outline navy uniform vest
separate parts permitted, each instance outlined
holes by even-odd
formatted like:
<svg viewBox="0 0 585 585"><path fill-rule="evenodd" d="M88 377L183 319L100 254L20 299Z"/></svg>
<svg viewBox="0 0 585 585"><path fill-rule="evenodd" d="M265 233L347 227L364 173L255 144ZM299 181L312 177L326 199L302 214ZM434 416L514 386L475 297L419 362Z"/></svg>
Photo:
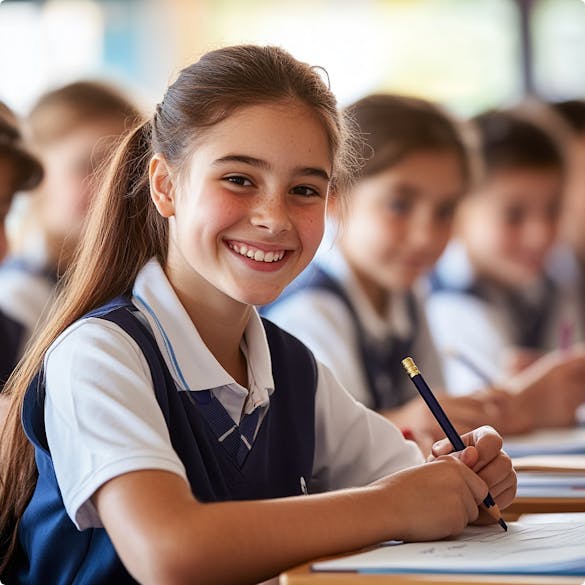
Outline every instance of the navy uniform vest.
<svg viewBox="0 0 585 585"><path fill-rule="evenodd" d="M194 497L203 502L273 498L299 495L312 475L315 435L315 396L317 381L316 363L310 351L300 342L268 321L264 321L271 356L275 390L250 452L240 466L217 439L193 398L197 392L178 391L152 334L133 313L134 308L128 300L119 298L88 315L112 321L124 329L138 344L145 356L151 372L156 399L164 415L173 447L185 467ZM26 393L22 415L25 432L34 446L38 476L36 488L19 526L19 549L12 559L7 574L2 576L5 584L100 585L121 585L135 582L121 563L105 530L101 528L77 529L65 511L47 443L44 424L44 388L41 373L33 381Z"/></svg>
<svg viewBox="0 0 585 585"><path fill-rule="evenodd" d="M338 298L345 306L351 319L355 331L360 353L360 360L363 366L368 388L372 399L372 408L378 410L400 407L418 394L412 385L400 383L406 377L400 361L410 354L415 340L413 334L408 338L391 337L386 344L367 335L360 321L353 304L340 284L316 264L312 263L285 290L281 296L271 305L266 307L266 311L269 315L269 307L275 306L292 295L303 290L324 290ZM410 292L407 297L407 305L412 331L416 332L419 320L414 295Z"/></svg>

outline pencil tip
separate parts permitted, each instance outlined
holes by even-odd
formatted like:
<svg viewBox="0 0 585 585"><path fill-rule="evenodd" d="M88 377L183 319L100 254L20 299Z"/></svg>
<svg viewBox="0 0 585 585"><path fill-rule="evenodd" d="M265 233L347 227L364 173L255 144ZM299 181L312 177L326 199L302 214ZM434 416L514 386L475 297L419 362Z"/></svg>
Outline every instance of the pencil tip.
<svg viewBox="0 0 585 585"><path fill-rule="evenodd" d="M508 531L508 528L506 523L501 517L498 522L501 527L506 531Z"/></svg>

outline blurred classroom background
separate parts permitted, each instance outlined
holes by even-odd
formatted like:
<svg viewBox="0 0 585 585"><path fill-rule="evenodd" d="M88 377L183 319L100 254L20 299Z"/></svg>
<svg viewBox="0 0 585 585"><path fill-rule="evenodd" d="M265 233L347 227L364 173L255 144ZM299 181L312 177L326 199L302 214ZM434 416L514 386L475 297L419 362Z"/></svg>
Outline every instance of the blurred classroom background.
<svg viewBox="0 0 585 585"><path fill-rule="evenodd" d="M207 50L227 44L250 42L283 46L300 59L325 67L341 105L372 91L404 92L436 100L461 115L470 115L488 107L511 104L528 93L547 99L564 99L585 96L585 3L581 0L47 0L41 1L5 0L0 3L0 98L19 113L25 113L37 96L48 89L79 78L107 79L121 85L139 99L148 111L159 100L169 80L183 66Z"/></svg>

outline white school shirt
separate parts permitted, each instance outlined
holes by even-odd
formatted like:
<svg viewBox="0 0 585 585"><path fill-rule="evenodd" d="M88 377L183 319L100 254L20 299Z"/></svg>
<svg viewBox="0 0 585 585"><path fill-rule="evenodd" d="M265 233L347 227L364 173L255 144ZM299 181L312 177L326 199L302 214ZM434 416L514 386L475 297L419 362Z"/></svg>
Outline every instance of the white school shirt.
<svg viewBox="0 0 585 585"><path fill-rule="evenodd" d="M50 304L54 298L55 290L55 283L42 274L34 274L19 268L0 268L0 311L24 327L25 331L19 351L20 356L25 345L31 335L43 312ZM40 260L24 258L28 261L36 263Z"/></svg>
<svg viewBox="0 0 585 585"><path fill-rule="evenodd" d="M79 529L102 525L90 498L101 485L119 475L141 469L167 470L186 479L184 467L172 447L167 428L153 391L149 368L142 352L132 338L115 324L95 317L74 322L50 347L45 360L46 382L45 422L48 442L66 510ZM248 361L249 391L238 384L220 365L205 345L173 290L158 262L153 259L138 274L133 290L133 301L152 330L179 391L186 387L193 391L210 389L224 406L235 422L240 421L241 412L268 407L274 387L269 349L260 318L254 309L245 331L243 349ZM354 401L326 367L319 363L315 410L315 450L313 474L308 486L310 493L366 484L392 472L424 462L416 444L404 440L399 430L383 418Z"/></svg>
<svg viewBox="0 0 585 585"><path fill-rule="evenodd" d="M267 317L281 327L296 336L313 351L317 359L326 364L355 399L369 407L373 407L373 400L363 363L354 321L345 303L334 294L326 290L302 289L267 309ZM340 251L334 247L320 250L317 260L318 266L339 283L350 300L365 333L372 339L384 344L390 335L406 338L411 335L413 324L410 319L406 294L389 293L388 313L382 317L377 314ZM445 387L439 358L426 321L424 305L421 300L422 290L416 290L415 299L418 322L411 353L420 370L431 387L440 389ZM412 383L405 372L403 381L395 381L396 385L402 384L411 388Z"/></svg>
<svg viewBox="0 0 585 585"><path fill-rule="evenodd" d="M486 378L495 383L504 382L507 353L514 344L515 334L509 306L495 287L486 292L491 296L488 301L461 290L440 290L431 294L427 301L427 315L432 335L441 353L448 391L456 395L468 394L486 386ZM476 277L462 242L455 240L450 243L435 267L441 278L459 288L471 285ZM565 316L567 306L560 291L556 295L542 349L552 349L556 347L558 334L557 329L560 322ZM480 375L471 368L452 356L455 352L474 364L475 368L481 371ZM539 287L535 287L528 293L539 294Z"/></svg>

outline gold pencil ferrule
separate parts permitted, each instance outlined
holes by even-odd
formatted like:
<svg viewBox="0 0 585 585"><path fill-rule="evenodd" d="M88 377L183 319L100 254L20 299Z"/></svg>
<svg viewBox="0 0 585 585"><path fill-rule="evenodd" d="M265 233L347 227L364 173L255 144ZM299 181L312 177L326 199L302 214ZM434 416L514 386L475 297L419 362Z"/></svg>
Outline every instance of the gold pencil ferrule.
<svg viewBox="0 0 585 585"><path fill-rule="evenodd" d="M411 357L404 358L401 362L406 371L411 378L415 376L416 375L420 374L420 372L416 365Z"/></svg>

